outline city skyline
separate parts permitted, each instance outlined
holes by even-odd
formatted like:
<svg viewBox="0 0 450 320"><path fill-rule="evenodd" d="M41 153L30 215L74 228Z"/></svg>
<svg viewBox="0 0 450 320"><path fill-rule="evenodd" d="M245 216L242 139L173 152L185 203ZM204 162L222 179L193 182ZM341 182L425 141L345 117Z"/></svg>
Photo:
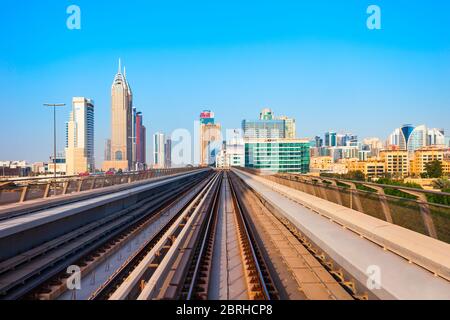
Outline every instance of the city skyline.
<svg viewBox="0 0 450 320"><path fill-rule="evenodd" d="M182 17L180 24L187 19L179 11L172 12L162 3L147 11L149 5L142 2L125 10L139 16L138 11L149 12L153 19L149 26L138 23L124 23L118 36L128 35L117 42L107 31L108 27L97 23L93 10L104 22L120 15L115 7L104 13L97 4L80 1L83 14L82 30L70 31L65 26L64 4L55 6L31 4L12 8L13 15L0 23L11 25L13 44L1 51L0 68L3 74L1 98L9 107L4 106L0 124L4 132L15 132L15 141L2 140L0 159L46 161L51 153L52 121L50 111L41 108L43 102L64 102L69 106L73 96L91 97L96 103L95 154L97 168L103 160L105 139L109 137L110 109L110 82L120 56L127 65L134 91L134 105L146 115L147 142L157 130L169 134L176 128L185 128L193 132L193 122L204 108L214 110L223 128L239 128L242 119L252 118L264 107L272 108L279 115L286 114L296 119L298 138L312 138L330 130L355 133L360 137L378 137L384 141L393 129L406 123L425 124L432 128L442 128L449 133L450 103L450 65L448 57L449 44L445 41L450 29L448 19L441 18L449 4L439 4L442 8L433 13L433 20L425 15L430 8L422 1L407 5L409 18L421 17L421 23L404 25L404 0L394 4L384 1L379 2L384 14L383 29L374 34L365 27L365 6L353 1L339 5L321 1L316 4L289 4L288 8L280 9L268 20L263 20L273 8L268 4L257 7L252 19L247 14L254 8L248 4L242 5L241 11L232 15L232 5L223 9L224 15L231 15L239 27L229 26L224 16L213 12L207 19L212 31L199 34L194 32L202 25L196 22L180 36L172 29L165 29L166 24ZM58 151L64 151L64 126L71 109L67 107L57 111ZM12 120L21 114L20 131ZM48 50L57 38L60 46L57 50ZM30 37L29 30L33 30L36 39L45 40L40 44ZM148 142L147 159L151 159L151 146ZM217 31L224 31L221 37L211 37ZM286 17L287 9L296 9ZM255 32L258 27L266 32ZM29 24L19 25L25 19ZM124 22L130 21L124 14ZM249 30L241 34L237 30Z"/></svg>

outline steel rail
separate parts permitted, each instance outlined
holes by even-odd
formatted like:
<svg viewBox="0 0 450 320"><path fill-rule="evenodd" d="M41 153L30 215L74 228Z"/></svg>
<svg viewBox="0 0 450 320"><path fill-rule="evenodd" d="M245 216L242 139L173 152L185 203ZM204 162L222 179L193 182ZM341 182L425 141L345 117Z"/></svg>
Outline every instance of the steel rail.
<svg viewBox="0 0 450 320"><path fill-rule="evenodd" d="M204 254L208 247L207 243L208 241L214 233L215 227L215 223L218 211L218 205L219 201L218 201L221 191L221 186L223 182L222 176L219 183L217 190L219 190L215 193L213 201L213 208L211 213L209 216L206 228L203 235L198 253L198 259L196 260L192 278L190 282L186 300L192 300L192 298L200 271L199 270L204 258Z"/></svg>
<svg viewBox="0 0 450 320"><path fill-rule="evenodd" d="M265 300L271 300L271 296L266 284L264 276L260 265L260 261L256 253L256 243L253 241L247 225L248 222L244 216L243 209L240 204L231 178L230 181L230 188L236 210L235 210L238 223L242 229L246 241L250 249L251 253L251 259L253 260L256 271L258 276L258 280L261 286L263 295Z"/></svg>
<svg viewBox="0 0 450 320"><path fill-rule="evenodd" d="M138 297L138 300L146 300L151 299L154 295L158 286L165 280L165 275L172 264L178 250L183 242L193 231L191 227L202 212L202 209L207 200L209 195L217 184L220 175L216 173L216 175L202 195L197 205L187 221L183 226L180 232L173 242L170 248L162 258L161 262L146 284L142 291ZM161 241L160 246L164 245L164 241ZM169 236L173 232L168 232Z"/></svg>
<svg viewBox="0 0 450 320"><path fill-rule="evenodd" d="M187 191L185 195L187 200L176 199L171 205L175 206L182 201L186 201L182 205L178 213L173 216L168 223L163 226L160 231L156 233L153 237L144 243L139 250L132 255L109 279L97 290L89 297L89 300L107 300L131 273L137 265L141 262L145 255L147 253L153 248L179 216L197 195L208 181L205 181L196 188ZM159 213L162 214L168 209L166 208Z"/></svg>

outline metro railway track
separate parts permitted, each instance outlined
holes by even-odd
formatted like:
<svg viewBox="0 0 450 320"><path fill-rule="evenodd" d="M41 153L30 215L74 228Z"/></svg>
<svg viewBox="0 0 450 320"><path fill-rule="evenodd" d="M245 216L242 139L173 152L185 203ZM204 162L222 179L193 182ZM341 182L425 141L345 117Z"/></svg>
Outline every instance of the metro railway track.
<svg viewBox="0 0 450 320"><path fill-rule="evenodd" d="M142 259L139 266L128 277L110 298L114 300L119 299L184 299L189 300L208 299L209 280L211 276L211 263L213 247L221 198L220 197L224 183L232 191L228 194L235 211L235 231L239 240L239 257L246 289L250 300L263 300L278 299L278 295L264 260L260 253L237 201L236 196L229 183L227 174L219 173L196 202L196 206L191 207L188 214L170 229L159 240L160 244L153 247L153 251L149 252L146 258Z"/></svg>
<svg viewBox="0 0 450 320"><path fill-rule="evenodd" d="M187 250L179 251L181 246L180 242L186 240L185 235L189 234L198 229L196 224L200 215L198 213L202 211L207 200L217 182L218 174L215 174L201 192L186 207L176 220L160 238L159 240L145 256L139 264L123 282L119 288L109 297L110 300L153 299L160 295L161 292L166 293L171 290L162 282L167 282L174 279L167 274L173 274L170 268L176 263L175 259L180 260L186 260L190 258L190 252L189 248L184 248ZM183 272L182 267L175 269L179 272ZM160 290L164 285L166 290Z"/></svg>
<svg viewBox="0 0 450 320"><path fill-rule="evenodd" d="M52 280L54 276L64 271L67 266L89 255L92 251L110 241L114 243L114 239L119 239L124 237L141 224L143 220L150 218L155 212L171 202L182 192L190 189L206 175L202 175L193 180L187 179L182 183L174 182L157 190L154 195L141 201L136 205L78 229L41 245L13 258L2 262L0 266L0 299L37 298L41 292L45 292L45 283ZM29 295L32 290L35 294Z"/></svg>
<svg viewBox="0 0 450 320"><path fill-rule="evenodd" d="M197 188L192 191L190 196L186 195L188 197L184 204L177 214L176 214L170 219L169 223L165 224L155 236L148 240L146 244L127 261L122 266L119 270L109 278L107 282L102 285L96 292L90 296L89 300L107 300L127 278L136 267L153 248L175 222L175 221L190 202L207 182L204 182Z"/></svg>
<svg viewBox="0 0 450 320"><path fill-rule="evenodd" d="M229 175L225 171L222 184L226 184L222 187L221 191L223 194L228 187L230 192L225 194L223 197L230 196L234 214L234 225L236 229L239 251L239 257L243 270L243 280L247 289L248 297L251 300L267 300L278 299L278 295L268 272L266 264L259 252L259 249L252 236L243 213L237 201L235 190L229 180ZM210 216L201 241L198 246L197 254L195 255L188 274L187 281L180 299L195 300L205 300L209 298L210 278L212 275L212 260L214 243L217 230L218 198L217 196L213 211ZM227 266L227 273L233 271L228 269L234 266ZM232 287L227 290L234 291Z"/></svg>

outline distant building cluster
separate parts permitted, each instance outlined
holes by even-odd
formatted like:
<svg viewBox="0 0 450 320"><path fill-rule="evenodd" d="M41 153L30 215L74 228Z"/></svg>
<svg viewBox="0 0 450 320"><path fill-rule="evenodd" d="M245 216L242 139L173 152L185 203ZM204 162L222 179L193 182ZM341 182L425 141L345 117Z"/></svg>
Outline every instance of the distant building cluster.
<svg viewBox="0 0 450 320"><path fill-rule="evenodd" d="M272 111L266 108L261 111L259 119L251 120L246 119L242 121L242 128L227 134L228 140L223 143L223 147L218 156L217 167L243 166L270 173L277 172L308 173L310 164L310 145L308 139L296 139L296 120L286 116L276 117Z"/></svg>
<svg viewBox="0 0 450 320"><path fill-rule="evenodd" d="M446 137L443 129L428 128L424 125L415 127L411 125L404 125L393 132L384 143L378 138L369 138L359 142L357 137L351 134L337 134L333 132L326 132L324 138L318 137L311 141L311 173L321 173L344 174L358 171L363 173L366 178L371 179L386 177L397 179L403 179L409 177L420 177L426 173L427 164L437 160L441 163L443 175L450 175L450 140Z"/></svg>

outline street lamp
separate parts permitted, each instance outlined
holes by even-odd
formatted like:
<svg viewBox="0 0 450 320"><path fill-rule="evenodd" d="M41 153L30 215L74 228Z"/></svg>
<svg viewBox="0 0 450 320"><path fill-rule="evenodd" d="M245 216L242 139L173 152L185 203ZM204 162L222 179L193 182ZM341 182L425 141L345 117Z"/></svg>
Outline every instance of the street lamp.
<svg viewBox="0 0 450 320"><path fill-rule="evenodd" d="M45 103L44 106L49 107L53 107L53 119L54 129L53 127L54 135L54 156L53 160L54 164L54 179L56 183L56 106L57 107L62 107L66 105L67 104L62 103L58 104L53 104ZM55 185L55 196L56 194L56 184Z"/></svg>

